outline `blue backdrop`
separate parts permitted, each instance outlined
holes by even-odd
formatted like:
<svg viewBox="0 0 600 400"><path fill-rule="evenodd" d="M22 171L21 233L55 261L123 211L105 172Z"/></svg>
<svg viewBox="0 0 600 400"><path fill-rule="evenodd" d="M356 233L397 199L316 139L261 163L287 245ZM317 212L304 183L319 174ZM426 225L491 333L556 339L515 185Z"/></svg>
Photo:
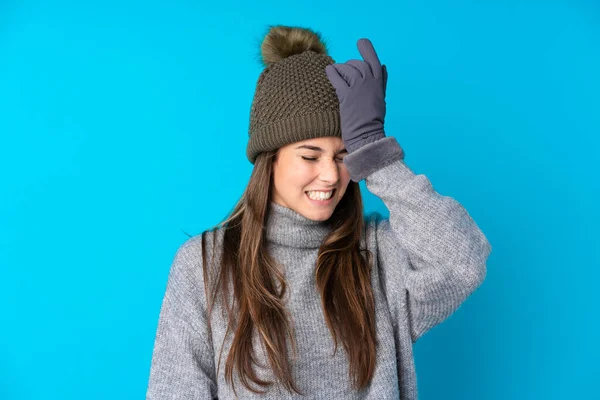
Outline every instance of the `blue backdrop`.
<svg viewBox="0 0 600 400"><path fill-rule="evenodd" d="M356 39L369 37L389 71L386 129L405 148L407 164L416 172L428 175L438 193L454 197L465 207L493 244L486 281L446 322L434 328L414 345L418 382L421 399L542 399L587 398L597 394L600 358L597 287L600 280L598 246L598 159L600 124L600 6L594 1L405 1L240 2L144 1L4 1L0 3L0 264L1 272L0 399L135 399L145 395L158 316L172 257L189 234L196 234L222 220L242 193L253 167L245 158L250 105L259 73L258 46L268 24L300 25L321 31L338 63L359 56ZM382 202L368 191L362 183L367 211L388 212Z"/></svg>

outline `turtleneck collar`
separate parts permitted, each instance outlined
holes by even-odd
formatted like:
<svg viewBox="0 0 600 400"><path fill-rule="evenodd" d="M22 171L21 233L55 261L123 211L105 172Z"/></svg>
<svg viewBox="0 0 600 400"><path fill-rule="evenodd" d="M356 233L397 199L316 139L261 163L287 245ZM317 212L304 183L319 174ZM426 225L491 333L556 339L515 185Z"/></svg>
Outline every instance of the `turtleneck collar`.
<svg viewBox="0 0 600 400"><path fill-rule="evenodd" d="M298 213L294 210L283 206L270 200L270 203L266 229L266 238L268 242L288 247L303 248L318 248L329 231L328 225L326 221L317 221L309 219Z"/></svg>

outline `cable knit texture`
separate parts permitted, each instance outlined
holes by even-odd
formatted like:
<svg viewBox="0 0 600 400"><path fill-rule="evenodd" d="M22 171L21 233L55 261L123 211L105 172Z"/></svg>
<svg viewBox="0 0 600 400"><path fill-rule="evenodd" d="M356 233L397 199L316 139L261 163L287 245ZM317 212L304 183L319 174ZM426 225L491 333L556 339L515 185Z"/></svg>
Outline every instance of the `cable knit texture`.
<svg viewBox="0 0 600 400"><path fill-rule="evenodd" d="M351 388L346 352L341 347L333 356L333 341L324 319L314 274L318 248L327 231L324 223L310 220L288 208L272 202L266 230L269 252L283 265L290 291L285 300L295 328L299 356L293 363L293 376L304 396L292 395L276 384L266 395L256 395L244 388L236 376L235 381L238 398L284 399L297 398L324 399L417 399L417 383L412 345L429 330L449 317L481 284L486 274L486 262L492 246L465 209L454 199L437 193L426 176L412 172L399 153L394 157L385 156L378 169L371 166L380 160L375 149L389 148L375 144L358 149L345 162L358 177L366 172L358 170L366 154L372 160L366 179L367 189L383 200L391 215L387 219L375 212L367 216L362 239L365 246L374 253L375 264L372 275L378 344L375 375L369 386L359 392ZM216 372L226 327L218 303L212 316L212 333L208 330L202 271L201 237L197 235L185 241L177 251L172 264L158 322L147 393L147 400L236 398L224 378L224 363L232 338L225 339L220 371ZM264 349L255 341L258 361L268 367ZM272 377L268 368L257 368L260 378ZM217 251L222 238L221 231L216 231ZM396 141L390 137L381 140ZM213 248L210 240L207 249Z"/></svg>

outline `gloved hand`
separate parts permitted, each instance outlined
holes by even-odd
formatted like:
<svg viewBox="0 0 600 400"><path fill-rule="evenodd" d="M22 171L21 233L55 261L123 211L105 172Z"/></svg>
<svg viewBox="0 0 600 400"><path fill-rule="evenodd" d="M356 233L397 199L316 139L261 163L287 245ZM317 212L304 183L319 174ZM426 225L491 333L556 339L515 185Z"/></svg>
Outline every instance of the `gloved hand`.
<svg viewBox="0 0 600 400"><path fill-rule="evenodd" d="M385 96L387 81L387 71L385 65L382 66L370 40L365 38L358 40L357 47L364 61L358 60L350 60L342 64L331 64L326 67L326 73L329 80L334 87L340 103L340 112L342 136L346 149L350 153L369 143L385 137L384 124L386 109Z"/></svg>

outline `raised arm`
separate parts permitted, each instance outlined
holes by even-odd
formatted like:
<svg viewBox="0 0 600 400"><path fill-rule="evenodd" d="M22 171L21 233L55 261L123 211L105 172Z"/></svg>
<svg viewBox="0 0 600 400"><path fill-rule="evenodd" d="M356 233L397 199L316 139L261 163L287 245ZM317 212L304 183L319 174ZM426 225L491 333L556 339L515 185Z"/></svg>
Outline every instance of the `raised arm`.
<svg viewBox="0 0 600 400"><path fill-rule="evenodd" d="M380 61L370 39L358 39L357 46L363 60L350 60L342 64L333 64L326 67L326 73L337 93L340 104L341 132L348 154L343 160L354 182L366 179L367 188L383 200L390 212L390 219L377 221L377 244L382 272L381 276L392 313L401 313L400 304L407 303L413 343L429 329L449 316L482 282L486 274L486 260L491 251L490 244L464 208L454 198L437 194L427 176L414 174L404 162L404 152L395 138L386 136L384 125L386 111L387 69Z"/></svg>
<svg viewBox="0 0 600 400"><path fill-rule="evenodd" d="M393 313L407 299L413 343L427 331L451 315L470 294L480 286L486 275L486 261L491 251L491 245L463 206L451 197L438 194L427 177L422 174L416 174L404 163L402 150L394 137L387 137L362 147L344 159L354 180L366 179L366 187L384 202L390 213L389 219L379 219L376 226L377 248L380 261L381 277L388 301Z"/></svg>

